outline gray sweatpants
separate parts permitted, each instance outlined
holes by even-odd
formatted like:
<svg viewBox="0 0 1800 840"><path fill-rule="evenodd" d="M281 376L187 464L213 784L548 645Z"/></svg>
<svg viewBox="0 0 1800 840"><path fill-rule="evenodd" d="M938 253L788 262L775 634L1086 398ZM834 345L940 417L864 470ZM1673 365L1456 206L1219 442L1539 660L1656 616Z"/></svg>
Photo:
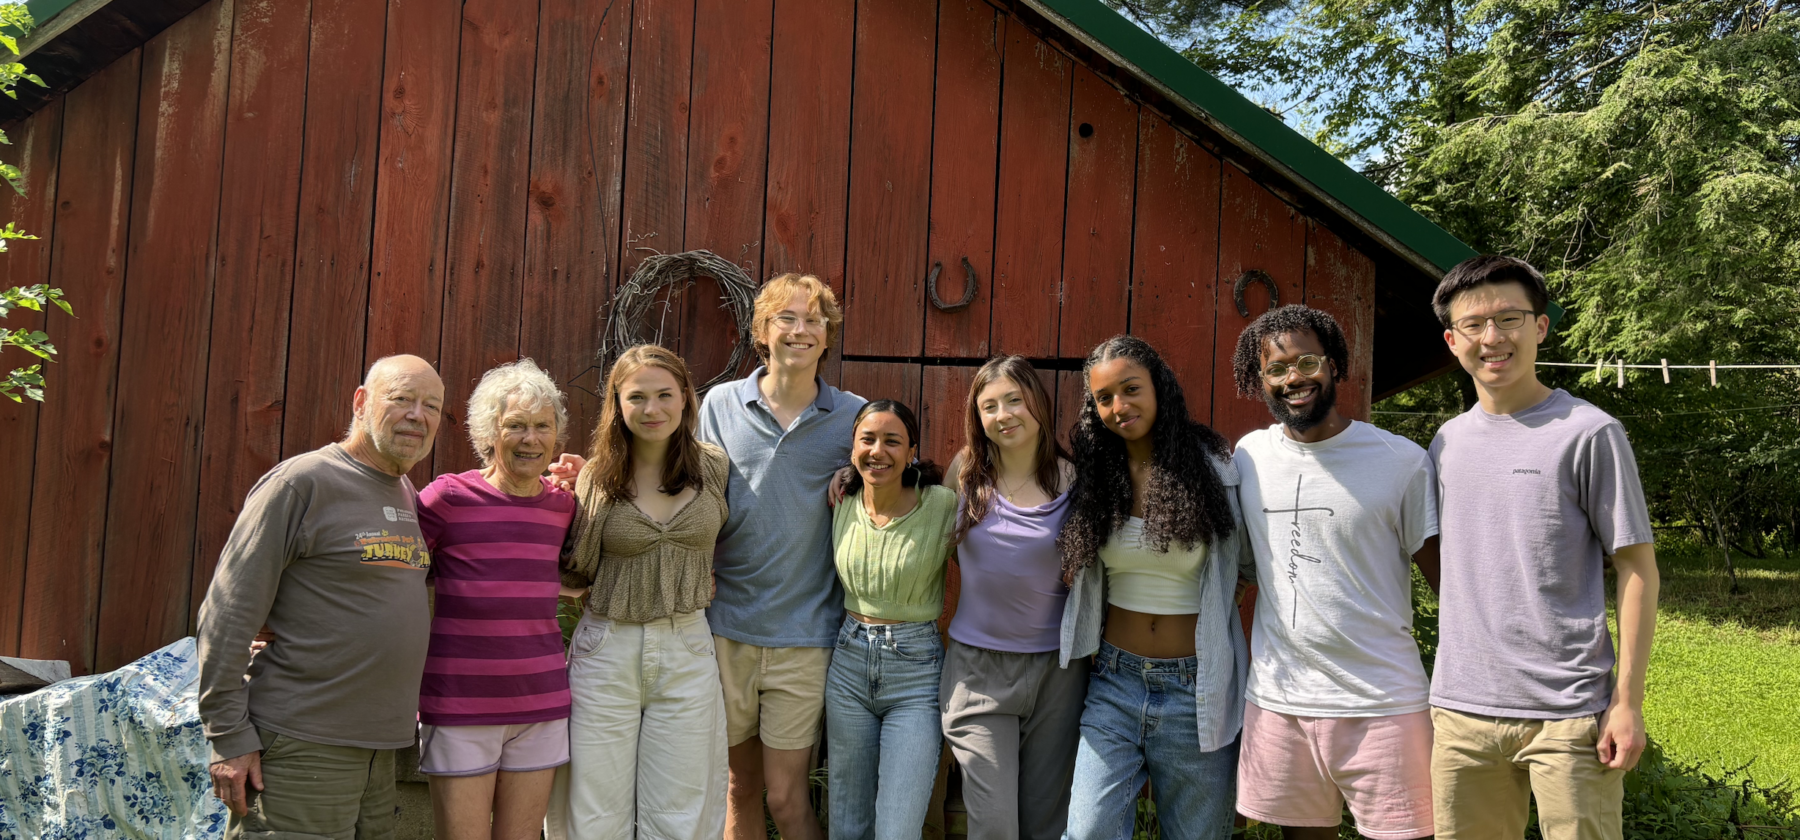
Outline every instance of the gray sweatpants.
<svg viewBox="0 0 1800 840"><path fill-rule="evenodd" d="M968 818L968 840L1058 840L1065 830L1081 717L1088 680L1088 662L1085 658L1059 668L1057 651L1027 654L998 652L966 645L949 640L940 688L943 732L963 773L963 796Z"/></svg>

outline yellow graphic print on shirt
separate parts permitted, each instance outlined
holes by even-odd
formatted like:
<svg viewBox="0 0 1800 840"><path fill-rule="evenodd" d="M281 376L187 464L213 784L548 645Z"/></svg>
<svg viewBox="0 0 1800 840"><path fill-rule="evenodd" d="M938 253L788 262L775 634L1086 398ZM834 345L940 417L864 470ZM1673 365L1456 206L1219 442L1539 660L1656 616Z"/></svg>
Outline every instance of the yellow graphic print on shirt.
<svg viewBox="0 0 1800 840"><path fill-rule="evenodd" d="M430 554L422 539L414 535L394 534L384 529L379 531L360 532L356 536L356 544L361 550L361 563L423 570L429 569L431 562Z"/></svg>

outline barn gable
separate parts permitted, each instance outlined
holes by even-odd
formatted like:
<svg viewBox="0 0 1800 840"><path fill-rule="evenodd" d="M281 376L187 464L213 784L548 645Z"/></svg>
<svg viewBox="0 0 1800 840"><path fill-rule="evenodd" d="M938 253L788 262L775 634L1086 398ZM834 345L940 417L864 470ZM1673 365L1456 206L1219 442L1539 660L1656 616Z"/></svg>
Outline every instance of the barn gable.
<svg viewBox="0 0 1800 840"><path fill-rule="evenodd" d="M789 269L820 274L841 294L847 322L828 375L849 389L920 405L927 454L946 461L961 439L960 401L977 364L995 352L1030 355L1059 402L1055 428L1074 418L1080 360L1096 342L1127 329L1153 341L1179 370L1192 412L1232 437L1269 421L1261 403L1236 397L1225 365L1240 329L1275 297L1331 310L1350 332L1355 373L1344 400L1352 412L1447 363L1424 299L1460 244L1093 0L235 0L115 3L38 0L65 5L26 60L53 88L3 114L31 192L7 199L6 219L41 235L0 258L1 283L62 286L80 318L47 321L61 354L44 405L0 405L0 483L32 490L0 496L0 542L0 653L72 659L78 672L110 668L187 632L246 490L272 464L341 436L350 393L370 360L400 351L433 358L450 386L450 406L436 452L414 479L473 466L459 407L484 369L524 355L536 359L569 385L573 450L598 416L594 359L613 292L651 253L710 249L758 279ZM708 377L725 366L736 330L704 280L657 307L653 330ZM936 305L927 285L935 272L941 302L976 292L966 309Z"/></svg>

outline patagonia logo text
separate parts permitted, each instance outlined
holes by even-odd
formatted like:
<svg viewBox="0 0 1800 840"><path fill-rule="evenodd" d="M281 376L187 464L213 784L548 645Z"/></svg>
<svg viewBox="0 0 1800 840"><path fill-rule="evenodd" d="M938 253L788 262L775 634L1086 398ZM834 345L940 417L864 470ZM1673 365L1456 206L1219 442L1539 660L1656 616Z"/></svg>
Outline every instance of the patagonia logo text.
<svg viewBox="0 0 1800 840"><path fill-rule="evenodd" d="M1542 471L1537 469L1517 468L1511 472L1515 475L1527 474L1532 475L1541 475Z"/></svg>

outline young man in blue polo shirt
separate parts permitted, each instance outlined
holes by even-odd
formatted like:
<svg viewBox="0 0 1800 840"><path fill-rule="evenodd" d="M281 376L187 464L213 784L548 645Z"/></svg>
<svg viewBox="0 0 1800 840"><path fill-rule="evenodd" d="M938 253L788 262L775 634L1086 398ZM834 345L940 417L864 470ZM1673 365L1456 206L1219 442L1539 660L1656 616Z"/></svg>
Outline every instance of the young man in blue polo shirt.
<svg viewBox="0 0 1800 840"><path fill-rule="evenodd" d="M820 840L820 829L809 804L808 775L811 750L819 736L827 669L843 610L831 549L831 512L823 500L836 469L848 461L855 415L866 400L828 385L818 375L822 359L838 335L842 314L829 287L812 275L782 274L764 285L756 301L752 335L764 364L744 379L717 386L707 394L700 412L700 438L723 447L730 458L729 517L719 536L714 558L717 591L709 611L726 703L730 777L725 837L745 840L764 837L763 794L781 835L790 840Z"/></svg>
<svg viewBox="0 0 1800 840"><path fill-rule="evenodd" d="M1646 742L1642 710L1659 584L1651 529L1633 452L1621 423L1588 402L1542 384L1535 375L1535 352L1549 331L1547 287L1541 273L1520 259L1484 255L1461 263L1444 276L1432 300L1449 348L1474 381L1480 404L1444 424L1430 448L1439 481L1442 574L1439 646L1431 693L1434 740L1432 771L1436 833L1440 840L1521 838L1533 797L1545 840L1621 837L1623 774L1635 765ZM1616 657L1606 615L1604 566L1616 571L1619 641Z"/></svg>

